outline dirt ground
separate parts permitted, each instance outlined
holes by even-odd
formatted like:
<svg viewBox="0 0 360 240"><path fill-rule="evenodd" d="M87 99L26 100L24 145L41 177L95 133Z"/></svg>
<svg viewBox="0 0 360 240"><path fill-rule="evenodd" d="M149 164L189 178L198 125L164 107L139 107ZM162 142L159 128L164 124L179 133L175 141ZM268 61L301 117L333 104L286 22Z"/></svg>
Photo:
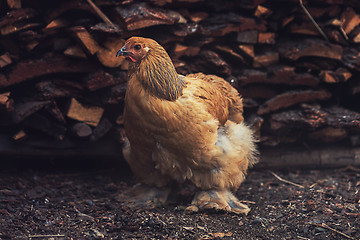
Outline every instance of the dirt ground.
<svg viewBox="0 0 360 240"><path fill-rule="evenodd" d="M126 166L111 169L98 169L94 168L80 169L56 168L8 169L0 171L0 239L168 239L360 239L360 170L355 168L320 170L278 171L272 172L268 170L250 170L246 181L235 194L253 209L247 216L219 212L184 215L183 210L192 197L184 189L182 197L173 199L164 207L150 210L132 209L121 203L118 195L136 182Z"/></svg>

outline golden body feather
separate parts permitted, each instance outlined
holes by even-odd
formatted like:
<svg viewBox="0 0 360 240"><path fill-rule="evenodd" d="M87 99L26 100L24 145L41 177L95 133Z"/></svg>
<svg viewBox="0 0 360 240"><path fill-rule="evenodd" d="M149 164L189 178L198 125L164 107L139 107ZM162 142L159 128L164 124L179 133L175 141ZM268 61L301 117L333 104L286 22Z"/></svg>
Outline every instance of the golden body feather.
<svg viewBox="0 0 360 240"><path fill-rule="evenodd" d="M243 122L243 111L242 100L237 91L227 82L221 78L211 75L205 75L201 73L182 76L177 74L168 55L163 48L153 40L133 37L129 39L126 48L131 49L131 46L141 43L146 52L139 59L131 58L133 62L129 72L129 80L125 100L124 124L128 140L124 148L123 153L133 172L146 184L158 187L165 187L173 181L180 183L187 181L192 183L201 190L216 190L229 189L236 190L244 179L248 166L255 163L255 147L252 132Z"/></svg>

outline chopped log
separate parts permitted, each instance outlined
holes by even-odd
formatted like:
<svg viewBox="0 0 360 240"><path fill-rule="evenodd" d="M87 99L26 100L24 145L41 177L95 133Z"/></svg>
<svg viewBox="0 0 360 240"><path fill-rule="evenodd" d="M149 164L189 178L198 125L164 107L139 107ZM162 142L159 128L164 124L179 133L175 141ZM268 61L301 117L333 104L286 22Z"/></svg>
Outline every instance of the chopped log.
<svg viewBox="0 0 360 240"><path fill-rule="evenodd" d="M36 11L34 9L28 8L20 8L7 12L7 14L5 16L0 19L0 28L1 28L7 25L11 25L17 22L23 21L26 20L31 19L37 15Z"/></svg>
<svg viewBox="0 0 360 240"><path fill-rule="evenodd" d="M0 111L2 114L12 112L14 109L14 103L13 99L10 98L10 92L0 93Z"/></svg>
<svg viewBox="0 0 360 240"><path fill-rule="evenodd" d="M261 19L250 18L241 16L238 17L238 21L240 24L239 32L240 31L242 32L250 30L255 30L261 32L266 32L267 30L267 28L265 20Z"/></svg>
<svg viewBox="0 0 360 240"><path fill-rule="evenodd" d="M198 23L202 21L208 17L209 15L208 13L204 12L195 12L197 13L193 13L189 15L189 17L191 20L192 21L196 23Z"/></svg>
<svg viewBox="0 0 360 240"><path fill-rule="evenodd" d="M353 31L355 27L359 26L360 22L360 18L358 14L350 7L348 7L342 14L340 20L341 24L342 22L342 27L345 33L348 34L352 31Z"/></svg>
<svg viewBox="0 0 360 240"><path fill-rule="evenodd" d="M244 69L240 77L239 78L239 82L241 86L254 83L279 84L284 84L292 86L306 86L315 87L320 83L319 79L308 73L304 73L296 74L295 72L295 68L293 67L282 65L275 65L268 68L268 73L260 70L248 69Z"/></svg>
<svg viewBox="0 0 360 240"><path fill-rule="evenodd" d="M358 131L360 130L360 113L349 110L338 106L333 106L335 107L327 108L325 109L328 115L327 119L327 123L329 126L336 127L342 127Z"/></svg>
<svg viewBox="0 0 360 240"><path fill-rule="evenodd" d="M270 10L270 9L260 5L259 4L256 8L254 15L254 16L258 17L262 17L265 18L270 15L272 14L272 10Z"/></svg>
<svg viewBox="0 0 360 240"><path fill-rule="evenodd" d="M158 6L163 6L167 4L169 4L173 2L173 0L150 0L151 2Z"/></svg>
<svg viewBox="0 0 360 240"><path fill-rule="evenodd" d="M116 85L117 84L123 83L126 81L127 77L127 73L123 71L119 71L117 76L115 76L101 70L89 75L84 80L85 85L88 90L93 91L103 88Z"/></svg>
<svg viewBox="0 0 360 240"><path fill-rule="evenodd" d="M244 58L244 57L233 50L232 48L225 46L218 45L218 46L214 47L218 50L233 58L234 59L238 60L243 63L245 63L246 62Z"/></svg>
<svg viewBox="0 0 360 240"><path fill-rule="evenodd" d="M33 78L55 73L68 73L91 72L96 68L93 63L89 62L81 61L74 61L61 55L47 54L40 59L28 60L18 63L14 66L9 74L5 77L0 77L0 88L7 87Z"/></svg>
<svg viewBox="0 0 360 240"><path fill-rule="evenodd" d="M83 1L75 0L73 1L62 1L60 5L60 6L57 7L52 9L51 10L48 14L45 15L46 19L46 22L50 23L49 22L57 18L67 12L76 10L85 11L90 13L96 15L96 13L92 7L88 4Z"/></svg>
<svg viewBox="0 0 360 240"><path fill-rule="evenodd" d="M178 58L182 56L194 56L198 55L200 51L200 47L192 46L187 46L177 43L174 48L172 52L172 56L176 58Z"/></svg>
<svg viewBox="0 0 360 240"><path fill-rule="evenodd" d="M351 33L352 37L351 38L354 43L360 43L360 27L358 27Z"/></svg>
<svg viewBox="0 0 360 240"><path fill-rule="evenodd" d="M316 19L323 18L332 18L339 15L340 14L342 9L340 9L342 8L338 5L333 4L335 5L330 5L319 7L310 6L307 8L311 16ZM308 19L307 17L306 19Z"/></svg>
<svg viewBox="0 0 360 240"><path fill-rule="evenodd" d="M350 48L345 48L344 54L343 55L341 61L345 66L353 70L360 71L360 47L348 47Z"/></svg>
<svg viewBox="0 0 360 240"><path fill-rule="evenodd" d="M202 31L204 32L204 30L199 24L191 22L187 22L189 23L178 25L174 25L174 27L172 30L173 35L174 35L177 37L181 37L181 38L190 36L191 35L198 33ZM169 34L163 34L165 35L160 35L159 40L162 44L172 41L177 40L173 37L168 35Z"/></svg>
<svg viewBox="0 0 360 240"><path fill-rule="evenodd" d="M87 124L83 123L77 123L72 126L71 131L72 135L73 135L78 138L85 138L89 137L92 133L92 129Z"/></svg>
<svg viewBox="0 0 360 240"><path fill-rule="evenodd" d="M8 52L4 53L4 54L0 56L0 68L2 68L12 63L12 60L9 53Z"/></svg>
<svg viewBox="0 0 360 240"><path fill-rule="evenodd" d="M240 77L239 78L239 82L241 86L254 83L264 83L268 81L267 74L266 72L258 70L250 69L244 69L242 72Z"/></svg>
<svg viewBox="0 0 360 240"><path fill-rule="evenodd" d="M126 91L127 83L122 83L110 88L111 89L109 89L101 94L97 94L100 95L101 103L101 104L105 106L109 105L120 104L118 103L123 103L125 96Z"/></svg>
<svg viewBox="0 0 360 240"><path fill-rule="evenodd" d="M23 130L20 130L20 131L13 135L12 138L15 142L19 142L26 139L28 136Z"/></svg>
<svg viewBox="0 0 360 240"><path fill-rule="evenodd" d="M267 86L260 85L256 84L257 85L253 84L251 85L239 88L238 87L239 94L245 98L247 98L266 99L268 99L272 98L276 96L277 92L273 90Z"/></svg>
<svg viewBox="0 0 360 240"><path fill-rule="evenodd" d="M292 21L296 18L295 17L293 14L292 16L286 17L282 20L281 25L282 27L286 27L287 26L292 22L294 22Z"/></svg>
<svg viewBox="0 0 360 240"><path fill-rule="evenodd" d="M101 48L98 43L94 40L88 31L83 27L75 27L71 29L74 33L76 37L77 37L88 52L92 55L93 55L98 52Z"/></svg>
<svg viewBox="0 0 360 240"><path fill-rule="evenodd" d="M53 49L56 51L62 51L69 47L70 42L71 40L67 38L55 38L53 41Z"/></svg>
<svg viewBox="0 0 360 240"><path fill-rule="evenodd" d="M238 47L242 54L244 54L247 58L252 59L255 57L254 48L254 46L252 45L238 45Z"/></svg>
<svg viewBox="0 0 360 240"><path fill-rule="evenodd" d="M5 105L9 99L10 93L11 92L4 92L6 93L1 93L0 96L0 105Z"/></svg>
<svg viewBox="0 0 360 240"><path fill-rule="evenodd" d="M222 59L216 52L208 50L204 50L200 52L200 55L201 59L199 59L198 64L202 66L204 68L206 68L210 70L210 72L216 71L220 74L224 75L225 76L230 76L231 74L231 69L227 62Z"/></svg>
<svg viewBox="0 0 360 240"><path fill-rule="evenodd" d="M259 32L258 37L258 43L263 44L275 44L276 42L275 37L276 39L276 37L275 33L267 32L265 33Z"/></svg>
<svg viewBox="0 0 360 240"><path fill-rule="evenodd" d="M66 124L66 121L62 112L59 108L55 101L52 101L52 103L50 105L46 106L46 109L49 114L54 117L57 121L61 123Z"/></svg>
<svg viewBox="0 0 360 240"><path fill-rule="evenodd" d="M86 54L82 49L80 46L72 46L68 47L64 52L64 55L78 58L85 59L87 58Z"/></svg>
<svg viewBox="0 0 360 240"><path fill-rule="evenodd" d="M67 27L69 24L70 23L66 20L61 18L57 19L55 19L48 24L43 30L43 31L48 32L60 29L61 28Z"/></svg>
<svg viewBox="0 0 360 240"><path fill-rule="evenodd" d="M238 24L228 23L215 23L213 24L205 24L201 25L200 31L202 35L209 37L219 37L224 36L230 33L236 32L240 32L239 31L240 26Z"/></svg>
<svg viewBox="0 0 360 240"><path fill-rule="evenodd" d="M13 113L13 118L15 123L19 123L21 122L28 117L46 106L50 105L52 103L49 101L31 101L33 102L28 102L15 105Z"/></svg>
<svg viewBox="0 0 360 240"><path fill-rule="evenodd" d="M7 25L5 26L0 29L1 35L5 36L8 35L21 31L34 28L42 25L38 23L13 23L15 24Z"/></svg>
<svg viewBox="0 0 360 240"><path fill-rule="evenodd" d="M41 81L34 86L37 91L36 95L35 93L35 98L43 100L49 100L58 98L62 97L75 96L81 95L82 89L83 91L83 86L75 82L67 80L59 79L53 79L51 80Z"/></svg>
<svg viewBox="0 0 360 240"><path fill-rule="evenodd" d="M293 85L299 85L315 87L320 83L320 80L313 75L308 73L299 73L292 79Z"/></svg>
<svg viewBox="0 0 360 240"><path fill-rule="evenodd" d="M320 100L325 100L330 98L331 97L331 93L325 90L320 90L316 91L310 90L307 90L303 91L293 91L287 92L280 94L273 98L267 101L262 105L259 108L257 112L260 115L266 114L280 109L289 107L300 103L309 102Z"/></svg>
<svg viewBox="0 0 360 240"><path fill-rule="evenodd" d="M241 16L241 15L231 12L227 14L217 14L210 18L200 24L202 30L202 34L206 35L217 36L223 36L229 33L234 32L238 33L246 31L253 30L262 32L266 32L267 30L266 22L264 20Z"/></svg>
<svg viewBox="0 0 360 240"><path fill-rule="evenodd" d="M335 71L327 70L325 70L321 71L319 75L320 79L327 83L335 83L344 82L348 80L352 75L347 69L343 68L340 68Z"/></svg>
<svg viewBox="0 0 360 240"><path fill-rule="evenodd" d="M93 133L90 138L91 138L92 141L96 141L102 138L106 134L109 132L113 125L108 119L104 117L104 119L103 117L97 127L93 130Z"/></svg>
<svg viewBox="0 0 360 240"><path fill-rule="evenodd" d="M114 28L105 23L99 23L95 25L90 27L90 30L93 32L100 34L124 34L124 32L120 27Z"/></svg>
<svg viewBox="0 0 360 240"><path fill-rule="evenodd" d="M317 129L323 127L342 128L346 129L360 131L360 114L356 112L348 110L338 106L335 106L327 108L321 108L320 106L303 104L301 109L295 110L290 110L272 114L270 120L270 125L272 130L277 131L281 129L287 129L296 128L304 130L312 130Z"/></svg>
<svg viewBox="0 0 360 240"><path fill-rule="evenodd" d="M303 57L320 57L337 60L341 60L343 53L343 49L340 45L332 44L328 43L322 40L314 39L307 39L299 41L288 41L283 43L279 43L278 48L281 57L295 61Z"/></svg>
<svg viewBox="0 0 360 240"><path fill-rule="evenodd" d="M344 32L342 28L338 29L332 29L329 28L325 30L327 35L331 42L335 42L341 45L345 45L344 46L348 45L349 40L349 36Z"/></svg>
<svg viewBox="0 0 360 240"><path fill-rule="evenodd" d="M336 142L337 142L344 139L348 136L348 134L346 130L342 128L327 127L310 133L308 135L310 139L312 139L320 141L325 143Z"/></svg>
<svg viewBox="0 0 360 240"><path fill-rule="evenodd" d="M275 52L266 52L266 53L262 55L258 55L254 57L253 66L254 68L267 67L275 64L279 62L279 53Z"/></svg>
<svg viewBox="0 0 360 240"><path fill-rule="evenodd" d="M315 27L313 23L309 22L304 22L300 24L295 23L291 23L288 28L289 28L289 32L293 34L307 35L314 36L320 36L320 34L316 27Z"/></svg>
<svg viewBox="0 0 360 240"><path fill-rule="evenodd" d="M26 49L29 51L33 50L33 49L39 45L39 42L35 40L32 41L31 41L26 45Z"/></svg>
<svg viewBox="0 0 360 240"><path fill-rule="evenodd" d="M104 109L99 107L93 106L86 106L80 103L74 98L72 98L66 115L70 118L87 124L96 127L99 123L104 111Z"/></svg>
<svg viewBox="0 0 360 240"><path fill-rule="evenodd" d="M151 7L145 3L136 3L131 5L127 7L118 7L115 9L116 13L120 16L121 19L117 19L120 25L125 24L126 28L131 31L148 27L156 25L163 25L161 24L171 25L175 23L184 21L183 17L179 14L173 12Z"/></svg>
<svg viewBox="0 0 360 240"><path fill-rule="evenodd" d="M21 8L21 0L7 0L7 3L10 9L11 7L13 10L13 8L17 9Z"/></svg>
<svg viewBox="0 0 360 240"><path fill-rule="evenodd" d="M243 107L246 108L257 108L259 106L258 102L251 98L244 98L243 101Z"/></svg>
<svg viewBox="0 0 360 240"><path fill-rule="evenodd" d="M63 140L65 136L67 128L55 122L50 120L44 116L36 113L26 119L23 124L25 128L28 128L33 129L46 134L53 137L58 140Z"/></svg>
<svg viewBox="0 0 360 240"><path fill-rule="evenodd" d="M252 44L256 44L258 40L258 31L254 30L249 31L239 32L237 36L237 41L241 43Z"/></svg>

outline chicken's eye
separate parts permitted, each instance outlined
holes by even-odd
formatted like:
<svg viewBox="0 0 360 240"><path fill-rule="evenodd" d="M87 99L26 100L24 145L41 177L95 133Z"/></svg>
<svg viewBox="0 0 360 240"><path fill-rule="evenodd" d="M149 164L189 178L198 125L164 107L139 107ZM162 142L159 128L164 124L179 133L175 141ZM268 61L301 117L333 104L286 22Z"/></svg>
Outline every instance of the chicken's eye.
<svg viewBox="0 0 360 240"><path fill-rule="evenodd" d="M134 46L135 51L136 50L140 50L141 49L141 45L138 44Z"/></svg>

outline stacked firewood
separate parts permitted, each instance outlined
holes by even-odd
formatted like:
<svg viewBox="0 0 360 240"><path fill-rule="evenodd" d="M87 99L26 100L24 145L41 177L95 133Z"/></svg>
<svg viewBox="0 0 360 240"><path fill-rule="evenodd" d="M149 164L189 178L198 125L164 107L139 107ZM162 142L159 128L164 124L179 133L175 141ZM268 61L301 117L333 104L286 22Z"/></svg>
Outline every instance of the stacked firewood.
<svg viewBox="0 0 360 240"><path fill-rule="evenodd" d="M246 117L258 132L262 145L273 146L281 144L344 142L360 145L360 2L356 0L317 0L313 1L251 0L236 1L168 0L137 1L87 0L48 1L42 0L0 0L0 150L25 146L40 149L58 148L65 149L86 145L99 146L101 142L112 143L116 152L125 136L122 125L122 113L124 96L126 89L128 62L121 57L114 57L127 38L134 35L154 38L166 48L180 74L200 72L219 75L235 86L244 98Z"/></svg>

